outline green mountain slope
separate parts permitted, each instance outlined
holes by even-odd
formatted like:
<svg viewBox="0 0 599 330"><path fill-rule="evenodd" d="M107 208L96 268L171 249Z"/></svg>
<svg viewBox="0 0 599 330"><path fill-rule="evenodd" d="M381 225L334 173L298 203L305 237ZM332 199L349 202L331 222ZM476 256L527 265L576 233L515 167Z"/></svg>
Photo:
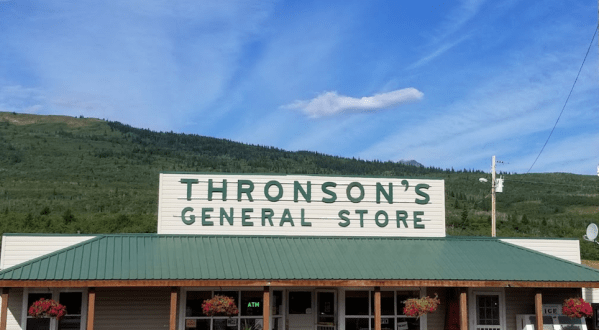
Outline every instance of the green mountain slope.
<svg viewBox="0 0 599 330"><path fill-rule="evenodd" d="M391 162L367 161L330 156L308 151L290 152L270 147L256 146L202 136L148 131L119 123L86 118L0 113L0 232L60 232L73 233L156 232L158 175L161 171L282 173L418 177L444 178L446 183L447 232L451 235L490 235L490 184L477 181L481 177L490 177L486 173L465 170L455 171ZM581 238L588 223L599 222L599 177L559 173L522 175L506 174L504 193L497 193L498 236L557 237ZM581 245L583 258L599 260L599 246L582 240Z"/></svg>

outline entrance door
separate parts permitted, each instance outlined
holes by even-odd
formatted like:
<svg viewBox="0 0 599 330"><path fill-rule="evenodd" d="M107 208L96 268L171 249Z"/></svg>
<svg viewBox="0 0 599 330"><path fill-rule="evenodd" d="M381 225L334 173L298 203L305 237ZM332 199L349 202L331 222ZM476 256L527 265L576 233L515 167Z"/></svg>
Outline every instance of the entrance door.
<svg viewBox="0 0 599 330"><path fill-rule="evenodd" d="M314 315L312 303L313 302L312 295L312 291L289 291L288 308L288 316L289 330L314 330L315 317Z"/></svg>
<svg viewBox="0 0 599 330"><path fill-rule="evenodd" d="M317 325L317 330L335 330L337 322L336 315L336 297L334 291L316 291Z"/></svg>
<svg viewBox="0 0 599 330"><path fill-rule="evenodd" d="M477 330L504 330L506 321L505 318L505 307L503 291L481 291L475 290L471 292L469 305L470 309L469 318L471 323L470 328Z"/></svg>

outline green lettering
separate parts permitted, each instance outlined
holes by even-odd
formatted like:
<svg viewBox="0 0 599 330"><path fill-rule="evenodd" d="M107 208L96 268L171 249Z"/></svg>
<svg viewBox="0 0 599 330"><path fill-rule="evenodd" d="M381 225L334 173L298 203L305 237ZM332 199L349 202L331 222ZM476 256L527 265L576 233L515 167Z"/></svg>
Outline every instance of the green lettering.
<svg viewBox="0 0 599 330"><path fill-rule="evenodd" d="M339 218L345 221L346 222L338 222L339 226L343 227L347 227L350 223L350 219L346 216L350 214L351 213L347 210L340 210L338 214Z"/></svg>
<svg viewBox="0 0 599 330"><path fill-rule="evenodd" d="M277 181L274 180L267 182L264 189L264 193L268 200L272 202L276 202L280 200L283 194L283 190L282 185ZM269 192L271 186L276 186L279 190L277 195L274 197L271 196Z"/></svg>
<svg viewBox="0 0 599 330"><path fill-rule="evenodd" d="M272 209L268 208L263 208L262 211L262 221L261 219L262 226L265 226L266 222L267 219L270 224L270 226L274 226L273 223L272 218L274 214L274 212Z"/></svg>
<svg viewBox="0 0 599 330"><path fill-rule="evenodd" d="M364 227L363 221L365 219L363 218L364 214L366 214L369 212L366 210L356 210L355 212L360 215L360 227Z"/></svg>
<svg viewBox="0 0 599 330"><path fill-rule="evenodd" d="M252 217L246 213L253 212L253 208L242 208L242 217L241 215L242 221L242 226L251 226L255 225L250 221L246 221Z"/></svg>
<svg viewBox="0 0 599 330"><path fill-rule="evenodd" d="M218 192L222 194L222 200L225 201L227 200L227 180L225 179L223 180L221 188L214 187L213 184L213 180L209 178L208 185L208 201L212 201L212 196L214 192Z"/></svg>
<svg viewBox="0 0 599 330"><path fill-rule="evenodd" d="M301 226L312 226L312 223L310 222L305 221L305 211L302 207L301 212Z"/></svg>
<svg viewBox="0 0 599 330"><path fill-rule="evenodd" d="M305 201L309 203L311 202L311 181L307 181L307 186L306 190L304 190L298 181L294 181L294 202L298 202L298 198L299 196L298 192L301 193L304 198Z"/></svg>
<svg viewBox="0 0 599 330"><path fill-rule="evenodd" d="M211 218L210 214L206 213L209 212L213 212L213 208L202 208L202 226L212 226L214 225L213 221L207 219Z"/></svg>
<svg viewBox="0 0 599 330"><path fill-rule="evenodd" d="M333 203L336 201L337 197L336 193L328 189L330 187L335 188L333 187L337 187L335 182L324 182L321 187L321 190L326 194L332 197L329 198L323 197L321 202L328 203Z"/></svg>
<svg viewBox="0 0 599 330"><path fill-rule="evenodd" d="M414 218L413 222L414 224L414 228L417 229L425 229L425 225L419 223L422 222L422 219L417 216L425 215L423 211L415 211L413 212Z"/></svg>
<svg viewBox="0 0 599 330"><path fill-rule="evenodd" d="M420 190L423 189L428 189L431 187L427 184L418 184L415 189L415 192L420 196L425 198L423 199L417 199L414 201L418 204L427 204L430 200L430 196L426 193Z"/></svg>
<svg viewBox="0 0 599 330"><path fill-rule="evenodd" d="M387 193L381 183L377 182L376 185L376 203L380 205L380 198L381 192L389 204L393 204L393 188L392 183L389 183L389 190Z"/></svg>
<svg viewBox="0 0 599 330"><path fill-rule="evenodd" d="M230 225L233 225L233 221L234 217L233 218L234 209L232 208L230 208L230 212L228 215L225 210L225 209L221 207L220 210L220 223L221 227L224 223L224 221L225 217L227 221Z"/></svg>
<svg viewBox="0 0 599 330"><path fill-rule="evenodd" d="M251 193L254 189L254 184L252 181L248 180L238 180L237 200L240 201L242 200L242 194L246 194L250 202L253 202L253 197L252 199ZM242 186L247 185L247 188Z"/></svg>
<svg viewBox="0 0 599 330"><path fill-rule="evenodd" d="M348 186L346 190L346 194L348 199L353 203L359 203L364 197L364 188L361 183L357 182L353 182L348 185ZM360 194L358 198L354 198L351 194L351 190L355 187L358 187L360 191Z"/></svg>
<svg viewBox="0 0 599 330"><path fill-rule="evenodd" d="M290 212L289 209L285 208L279 226L283 226L285 222L288 222L292 225L290 226L294 226L294 223Z"/></svg>
<svg viewBox="0 0 599 330"><path fill-rule="evenodd" d="M192 192L192 185L198 183L198 180L196 179L182 179L181 178L180 183L185 184L187 184L187 200L189 201L191 200Z"/></svg>
<svg viewBox="0 0 599 330"><path fill-rule="evenodd" d="M190 220L187 220L185 217L186 213L189 212L193 212L194 210L194 209L190 207L187 207L183 209L181 215L182 222L187 225L192 225L195 221L195 215L191 214L190 216Z"/></svg>
<svg viewBox="0 0 599 330"><path fill-rule="evenodd" d="M377 212L375 216L375 223L380 227L386 227L389 221L388 216L388 215L385 211L381 210ZM379 222L379 216L382 215L383 215L385 219L384 222Z"/></svg>
<svg viewBox="0 0 599 330"><path fill-rule="evenodd" d="M397 210L396 213L397 228L401 228L401 222L403 222L405 228L408 228L407 222L407 218L408 216L407 212L402 210Z"/></svg>

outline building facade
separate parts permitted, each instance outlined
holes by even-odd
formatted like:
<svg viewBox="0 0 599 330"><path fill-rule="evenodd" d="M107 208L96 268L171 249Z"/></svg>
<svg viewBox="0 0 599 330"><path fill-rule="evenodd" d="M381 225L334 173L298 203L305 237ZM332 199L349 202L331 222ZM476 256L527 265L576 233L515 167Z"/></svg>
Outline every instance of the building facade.
<svg viewBox="0 0 599 330"><path fill-rule="evenodd" d="M448 237L445 233L445 201L443 180L400 178L336 177L330 176L164 173L160 177L157 234L55 235L4 234L0 259L0 285L3 289L0 319L0 329L199 329L222 330L271 329L275 330L460 329L494 330L525 329L531 322L538 327L553 322L581 322L563 318L558 310L565 298L582 296L582 288L599 288L599 271L580 265L578 240L459 237ZM67 307L67 315L58 321L52 318L32 318L26 310L40 298L56 300ZM436 311L418 318L405 316L403 308L406 299L438 295L441 303ZM216 295L232 298L239 308L234 316L207 316L202 309L202 303Z"/></svg>

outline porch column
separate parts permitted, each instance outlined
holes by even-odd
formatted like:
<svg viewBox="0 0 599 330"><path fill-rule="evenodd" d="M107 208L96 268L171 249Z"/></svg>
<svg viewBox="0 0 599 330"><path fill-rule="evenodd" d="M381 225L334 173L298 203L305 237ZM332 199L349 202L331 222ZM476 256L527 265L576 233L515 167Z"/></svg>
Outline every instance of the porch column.
<svg viewBox="0 0 599 330"><path fill-rule="evenodd" d="M537 290L536 294L535 295L535 303L536 329L543 329L543 320L542 299L542 294L540 290Z"/></svg>
<svg viewBox="0 0 599 330"><path fill-rule="evenodd" d="M176 330L177 305L178 299L178 288L174 287L171 288L170 303L170 313L169 326L169 330Z"/></svg>
<svg viewBox="0 0 599 330"><path fill-rule="evenodd" d="M462 288L460 294L460 299L459 303L460 307L460 330L468 330L468 313L467 294L467 290L466 288Z"/></svg>
<svg viewBox="0 0 599 330"><path fill-rule="evenodd" d="M271 311L270 304L270 288L266 285L263 289L263 330L270 330L270 309Z"/></svg>
<svg viewBox="0 0 599 330"><path fill-rule="evenodd" d="M89 289L88 287L88 304L87 321L87 325L86 330L92 330L94 329L95 307L95 288L90 287Z"/></svg>
<svg viewBox="0 0 599 330"><path fill-rule="evenodd" d="M3 288L1 297L2 299L1 309L0 318L0 330L6 330L7 326L7 314L9 294L9 288Z"/></svg>
<svg viewBox="0 0 599 330"><path fill-rule="evenodd" d="M374 318L375 330L381 330L381 294L380 287L375 287L374 290Z"/></svg>

